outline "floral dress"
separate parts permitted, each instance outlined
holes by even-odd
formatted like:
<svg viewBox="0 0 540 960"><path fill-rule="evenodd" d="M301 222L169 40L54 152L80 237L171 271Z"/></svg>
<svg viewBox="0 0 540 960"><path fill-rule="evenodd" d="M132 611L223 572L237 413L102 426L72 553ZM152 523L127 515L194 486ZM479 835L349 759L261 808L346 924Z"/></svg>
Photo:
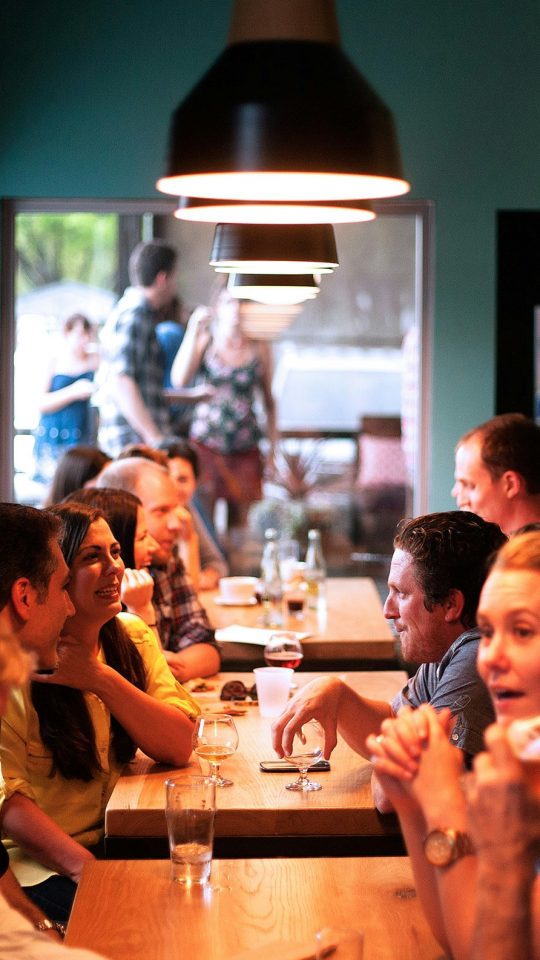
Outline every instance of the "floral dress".
<svg viewBox="0 0 540 960"><path fill-rule="evenodd" d="M214 355L205 356L201 369L207 384L214 387L215 392L210 400L199 403L196 407L192 420L190 434L191 438L219 453L226 454L256 449L262 434L255 414L254 405L256 391L262 387L263 370L261 361L257 356L243 366L234 367L224 363Z"/></svg>

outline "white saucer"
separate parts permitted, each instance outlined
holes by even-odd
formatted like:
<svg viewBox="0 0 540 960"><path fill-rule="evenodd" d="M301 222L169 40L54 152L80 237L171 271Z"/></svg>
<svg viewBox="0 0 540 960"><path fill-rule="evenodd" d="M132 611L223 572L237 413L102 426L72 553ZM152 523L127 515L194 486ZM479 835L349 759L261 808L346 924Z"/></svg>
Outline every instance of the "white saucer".
<svg viewBox="0 0 540 960"><path fill-rule="evenodd" d="M214 603L224 606L234 606L238 607L253 606L257 604L256 598L254 597L249 600L245 601L240 601L228 600L224 598L218 596L214 598Z"/></svg>

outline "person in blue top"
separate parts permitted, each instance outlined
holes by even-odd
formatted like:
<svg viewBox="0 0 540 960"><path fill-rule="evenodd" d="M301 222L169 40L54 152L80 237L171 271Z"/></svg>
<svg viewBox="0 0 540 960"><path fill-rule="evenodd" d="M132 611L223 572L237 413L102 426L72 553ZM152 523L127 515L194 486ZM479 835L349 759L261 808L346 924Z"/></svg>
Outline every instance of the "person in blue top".
<svg viewBox="0 0 540 960"><path fill-rule="evenodd" d="M37 428L34 454L36 462L36 479L50 480L57 462L67 449L80 444L92 444L95 439L95 423L90 401L94 388L93 378L99 362L90 320L84 315L76 313L66 319L63 325L63 336L60 349L51 359L46 369L41 400L39 406L41 417Z"/></svg>

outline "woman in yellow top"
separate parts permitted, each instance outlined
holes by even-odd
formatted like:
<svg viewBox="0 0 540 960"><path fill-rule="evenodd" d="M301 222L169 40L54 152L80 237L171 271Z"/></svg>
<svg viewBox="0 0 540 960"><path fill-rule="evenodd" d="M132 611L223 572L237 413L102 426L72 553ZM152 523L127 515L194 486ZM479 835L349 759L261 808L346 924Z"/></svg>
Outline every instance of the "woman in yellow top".
<svg viewBox="0 0 540 960"><path fill-rule="evenodd" d="M200 712L198 705L172 676L152 630L136 616L121 613L120 589L124 568L120 548L100 510L75 502L53 508L62 521L61 547L71 575L68 591L76 612L66 623L58 648L59 664L54 676L37 678L23 689L12 693L1 728L0 757L5 786L1 830L16 846L9 851L13 868L28 895L54 920L66 920L84 863L98 854L103 832L105 806L123 767L139 748L156 761L174 766L184 765L190 756L193 720Z"/></svg>

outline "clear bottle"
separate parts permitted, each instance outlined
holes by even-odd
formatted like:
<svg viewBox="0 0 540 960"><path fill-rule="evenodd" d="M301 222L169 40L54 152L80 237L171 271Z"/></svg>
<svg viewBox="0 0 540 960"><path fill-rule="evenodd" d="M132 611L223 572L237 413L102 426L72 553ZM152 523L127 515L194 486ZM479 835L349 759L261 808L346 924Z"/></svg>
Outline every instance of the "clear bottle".
<svg viewBox="0 0 540 960"><path fill-rule="evenodd" d="M323 554L321 543L320 531L317 529L312 529L308 531L308 545L306 555L304 577L307 587L307 604L309 609L317 609L320 604L324 603L326 595L326 565Z"/></svg>
<svg viewBox="0 0 540 960"><path fill-rule="evenodd" d="M261 586L263 614L263 626L272 628L282 626L283 622L283 592L279 561L278 544L278 535L276 529L268 528L265 532L265 544L262 557L261 576Z"/></svg>

